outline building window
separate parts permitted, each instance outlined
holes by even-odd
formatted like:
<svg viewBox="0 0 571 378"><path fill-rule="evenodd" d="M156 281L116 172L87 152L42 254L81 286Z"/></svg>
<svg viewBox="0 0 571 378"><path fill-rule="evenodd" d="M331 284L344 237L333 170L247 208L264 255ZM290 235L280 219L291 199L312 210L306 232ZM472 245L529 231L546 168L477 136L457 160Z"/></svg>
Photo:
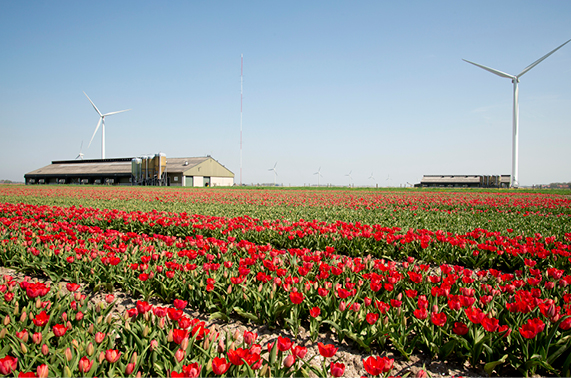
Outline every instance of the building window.
<svg viewBox="0 0 571 378"><path fill-rule="evenodd" d="M174 181L178 181L179 177L178 176L174 176Z"/></svg>

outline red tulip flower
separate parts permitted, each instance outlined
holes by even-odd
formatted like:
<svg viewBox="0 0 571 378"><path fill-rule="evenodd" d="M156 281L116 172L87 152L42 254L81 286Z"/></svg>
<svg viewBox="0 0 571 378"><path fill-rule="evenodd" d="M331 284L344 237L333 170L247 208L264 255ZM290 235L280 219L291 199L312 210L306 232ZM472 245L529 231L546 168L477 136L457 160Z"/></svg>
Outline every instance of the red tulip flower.
<svg viewBox="0 0 571 378"><path fill-rule="evenodd" d="M80 285L76 283L67 283L66 286L67 290L71 292L73 292L77 291L80 287Z"/></svg>
<svg viewBox="0 0 571 378"><path fill-rule="evenodd" d="M248 351L247 349L239 348L235 350L229 349L227 354L229 362L233 364L233 365L240 366L244 364L243 358L247 357Z"/></svg>
<svg viewBox="0 0 571 378"><path fill-rule="evenodd" d="M341 363L334 363L332 362L330 366L331 375L334 377L341 377L343 374L345 370L345 365Z"/></svg>
<svg viewBox="0 0 571 378"><path fill-rule="evenodd" d="M423 320L427 318L428 314L427 310L424 308L420 308L413 311L413 315L417 318L421 320Z"/></svg>
<svg viewBox="0 0 571 378"><path fill-rule="evenodd" d="M173 329L173 340L176 344L180 345L184 339L188 336L188 331L179 329Z"/></svg>
<svg viewBox="0 0 571 378"><path fill-rule="evenodd" d="M67 328L63 325L59 324L55 324L52 329L55 336L60 337L61 337L66 334Z"/></svg>
<svg viewBox="0 0 571 378"><path fill-rule="evenodd" d="M447 317L445 313L432 313L431 316L431 320L434 325L441 327L446 323L447 319Z"/></svg>
<svg viewBox="0 0 571 378"><path fill-rule="evenodd" d="M495 318L491 318L485 317L487 318L482 319L481 324L486 331L491 332L495 332L499 327L499 320Z"/></svg>
<svg viewBox="0 0 571 378"><path fill-rule="evenodd" d="M290 350L292 350L292 354L297 358L303 359L307 353L307 348L302 346L297 345Z"/></svg>
<svg viewBox="0 0 571 378"><path fill-rule="evenodd" d="M17 366L18 359L10 356L6 356L0 359L0 374L4 375L8 375L12 374L13 371L16 370Z"/></svg>
<svg viewBox="0 0 571 378"><path fill-rule="evenodd" d="M304 297L304 296L302 293L298 292L293 292L291 293L290 294L290 298L291 302L295 304L299 304L303 301Z"/></svg>
<svg viewBox="0 0 571 378"><path fill-rule="evenodd" d="M187 306L188 302L180 299L174 299L174 305L177 309L182 310Z"/></svg>
<svg viewBox="0 0 571 378"><path fill-rule="evenodd" d="M86 373L90 370L94 362L85 356L80 359L78 368L80 372L85 374Z"/></svg>
<svg viewBox="0 0 571 378"><path fill-rule="evenodd" d="M379 314L373 313L368 313L366 316L366 321L371 325L375 324L379 318Z"/></svg>
<svg viewBox="0 0 571 378"><path fill-rule="evenodd" d="M453 332L456 334L462 336L468 333L469 330L466 324L460 322L456 322L454 323Z"/></svg>
<svg viewBox="0 0 571 378"><path fill-rule="evenodd" d="M322 310L318 307L313 307L310 311L310 316L314 318L318 317L320 315L321 311Z"/></svg>
<svg viewBox="0 0 571 378"><path fill-rule="evenodd" d="M120 358L121 354L122 353L117 350L110 349L105 352L105 356L106 360L110 363L114 363L118 361Z"/></svg>
<svg viewBox="0 0 571 378"><path fill-rule="evenodd" d="M371 356L366 359L363 359L363 364L367 372L373 376L377 376L383 373L389 372L393 368L394 359L390 359L386 357L379 357L381 356L375 357Z"/></svg>
<svg viewBox="0 0 571 378"><path fill-rule="evenodd" d="M42 364L37 367L37 375L35 375L39 378L46 378L48 377L49 371L48 365L44 364Z"/></svg>
<svg viewBox="0 0 571 378"><path fill-rule="evenodd" d="M319 352L322 356L326 358L333 357L336 353L338 349L333 344L329 344L325 345L319 341L318 346Z"/></svg>
<svg viewBox="0 0 571 378"><path fill-rule="evenodd" d="M140 301L140 300L136 302L136 307L137 309L139 314L144 314L152 309L152 305L145 301Z"/></svg>
<svg viewBox="0 0 571 378"><path fill-rule="evenodd" d="M292 342L289 338L278 336L278 349L283 352L290 350L290 347L291 349L293 343Z"/></svg>
<svg viewBox="0 0 571 378"><path fill-rule="evenodd" d="M212 366L213 372L217 375L221 375L226 373L231 365L225 358L221 358L215 357L212 362Z"/></svg>

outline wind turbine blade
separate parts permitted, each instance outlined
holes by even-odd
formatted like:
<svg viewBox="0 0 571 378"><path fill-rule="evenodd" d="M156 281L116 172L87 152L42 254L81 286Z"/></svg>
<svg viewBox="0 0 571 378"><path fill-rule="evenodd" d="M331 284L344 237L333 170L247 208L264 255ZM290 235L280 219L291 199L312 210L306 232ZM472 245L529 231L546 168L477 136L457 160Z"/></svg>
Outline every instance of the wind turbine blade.
<svg viewBox="0 0 571 378"><path fill-rule="evenodd" d="M103 117L100 117L100 119L95 130L89 143L88 148L89 148L91 143L97 132L100 126L103 119Z"/></svg>
<svg viewBox="0 0 571 378"><path fill-rule="evenodd" d="M133 109L127 109L125 110L124 110L113 112L108 113L104 114L103 115L103 116L107 116L116 114L132 110Z"/></svg>
<svg viewBox="0 0 571 378"><path fill-rule="evenodd" d="M100 116L103 116L101 112L100 112L96 106L88 96L85 92L83 92L90 102L96 111Z"/></svg>
<svg viewBox="0 0 571 378"><path fill-rule="evenodd" d="M501 77L503 77L511 79L516 79L516 77L495 69L482 65L463 59L466 62L474 65L488 71Z"/></svg>
<svg viewBox="0 0 571 378"><path fill-rule="evenodd" d="M531 64L527 67L520 73L517 76L518 78L533 68L544 60L562 47L571 41L571 39L570 39L558 47L542 57Z"/></svg>

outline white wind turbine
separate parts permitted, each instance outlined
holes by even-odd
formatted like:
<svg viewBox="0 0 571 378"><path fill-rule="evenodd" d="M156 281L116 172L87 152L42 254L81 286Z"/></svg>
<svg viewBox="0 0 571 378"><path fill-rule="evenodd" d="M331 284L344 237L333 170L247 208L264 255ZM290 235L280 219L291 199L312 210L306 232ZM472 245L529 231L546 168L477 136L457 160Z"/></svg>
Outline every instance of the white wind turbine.
<svg viewBox="0 0 571 378"><path fill-rule="evenodd" d="M316 175L317 175L318 181L318 188L320 185L320 177L323 177L321 173L320 174L321 167L319 167L318 171L313 174Z"/></svg>
<svg viewBox="0 0 571 378"><path fill-rule="evenodd" d="M518 96L518 86L519 78L566 44L571 41L570 39L558 47L534 62L517 75L511 75L495 69L485 66L463 59L465 61L501 77L511 79L513 84L513 119L512 142L512 169L510 181L510 187L519 187L518 172L518 148L519 119Z"/></svg>
<svg viewBox="0 0 571 378"><path fill-rule="evenodd" d="M349 177L350 181L350 187L352 186L353 180L351 175L352 171L352 170L347 174L345 176Z"/></svg>
<svg viewBox="0 0 571 378"><path fill-rule="evenodd" d="M91 100L85 92L83 92L86 96L98 114L99 114L100 118L92 137L89 143L88 147L88 149L95 135L98 130L100 125L102 125L102 151L101 158L105 160L105 117L107 116L116 114L124 112L131 110L132 109L129 109L118 111L102 114L96 106Z"/></svg>
<svg viewBox="0 0 571 378"><path fill-rule="evenodd" d="M368 179L374 180L373 181L373 182L377 182L376 181L374 177L374 172L372 172Z"/></svg>
<svg viewBox="0 0 571 378"><path fill-rule="evenodd" d="M83 158L84 154L82 152L83 140L82 140L79 153L77 157L76 156L76 160L79 159L83 160Z"/></svg>
<svg viewBox="0 0 571 378"><path fill-rule="evenodd" d="M276 170L277 162L276 162L273 168L269 169L269 171L273 171L274 173L274 186L276 186L276 180L277 172Z"/></svg>

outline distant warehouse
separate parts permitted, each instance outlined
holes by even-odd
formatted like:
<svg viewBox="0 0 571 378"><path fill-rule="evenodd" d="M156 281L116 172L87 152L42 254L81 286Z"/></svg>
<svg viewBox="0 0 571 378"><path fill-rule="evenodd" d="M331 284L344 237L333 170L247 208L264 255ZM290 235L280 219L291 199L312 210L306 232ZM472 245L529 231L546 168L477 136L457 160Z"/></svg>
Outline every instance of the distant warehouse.
<svg viewBox="0 0 571 378"><path fill-rule="evenodd" d="M153 185L198 187L209 186L232 186L234 182L234 174L221 164L210 156L202 157L168 158L163 154L130 158L122 158L52 161L52 164L25 174L25 184L96 184L119 185Z"/></svg>
<svg viewBox="0 0 571 378"><path fill-rule="evenodd" d="M418 187L463 187L486 188L508 188L510 185L510 175L424 175L420 183L415 185Z"/></svg>

